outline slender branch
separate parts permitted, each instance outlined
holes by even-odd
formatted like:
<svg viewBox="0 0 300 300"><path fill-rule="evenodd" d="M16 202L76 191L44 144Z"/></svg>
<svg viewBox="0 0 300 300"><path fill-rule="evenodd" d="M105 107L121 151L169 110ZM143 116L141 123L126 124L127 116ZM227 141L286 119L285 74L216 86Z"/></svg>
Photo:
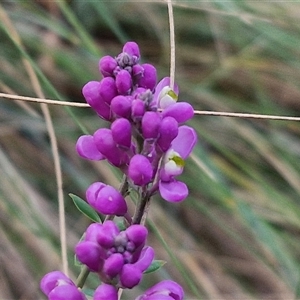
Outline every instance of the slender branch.
<svg viewBox="0 0 300 300"><path fill-rule="evenodd" d="M38 98L22 96L8 94L4 93L0 93L0 98L4 98L8 99L25 101L32 102L42 103L56 105L70 106L79 107L90 107L89 104L85 103L81 103L64 101L47 99L42 98Z"/></svg>
<svg viewBox="0 0 300 300"><path fill-rule="evenodd" d="M170 41L170 88L172 89L174 88L175 74L175 36L174 21L174 17L172 4L172 0L167 0L168 6L169 23Z"/></svg>

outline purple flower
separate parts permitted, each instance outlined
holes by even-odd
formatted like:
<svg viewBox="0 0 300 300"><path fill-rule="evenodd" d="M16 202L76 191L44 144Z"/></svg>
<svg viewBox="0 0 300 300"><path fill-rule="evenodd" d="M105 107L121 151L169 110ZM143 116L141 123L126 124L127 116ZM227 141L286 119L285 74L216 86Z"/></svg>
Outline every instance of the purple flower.
<svg viewBox="0 0 300 300"><path fill-rule="evenodd" d="M178 122L172 117L166 117L164 118L163 118L160 124L159 133L159 137L157 141L157 144L163 152L167 151L175 137L178 135Z"/></svg>
<svg viewBox="0 0 300 300"><path fill-rule="evenodd" d="M119 93L119 94L123 95L127 95L130 93L132 86L132 78L129 72L125 70L122 70L117 74L116 79L116 86Z"/></svg>
<svg viewBox="0 0 300 300"><path fill-rule="evenodd" d="M113 286L109 284L102 283L95 291L93 298L93 300L118 300L118 293L117 289Z"/></svg>
<svg viewBox="0 0 300 300"><path fill-rule="evenodd" d="M138 86L146 89L153 90L156 84L157 77L156 72L156 70L154 66L146 63L141 65L143 69L143 71L142 75L138 81Z"/></svg>
<svg viewBox="0 0 300 300"><path fill-rule="evenodd" d="M99 62L99 70L104 77L113 77L115 68L117 67L117 61L112 57L107 55L107 56L102 57Z"/></svg>
<svg viewBox="0 0 300 300"><path fill-rule="evenodd" d="M183 290L181 286L175 282L170 280L165 280L158 283L150 288L142 295L136 298L135 300L182 300L184 296L184 294Z"/></svg>
<svg viewBox="0 0 300 300"><path fill-rule="evenodd" d="M114 114L118 117L129 118L131 114L131 107L133 99L132 96L127 96L119 95L115 97L114 97L111 102L111 109Z"/></svg>
<svg viewBox="0 0 300 300"><path fill-rule="evenodd" d="M101 84L100 82L94 81L89 81L82 89L82 93L87 103L96 111L99 116L105 120L110 120L112 116L111 113L109 105L105 102L103 98L100 94L99 92Z"/></svg>
<svg viewBox="0 0 300 300"><path fill-rule="evenodd" d="M142 186L146 185L147 184L151 181L153 174L153 170L152 166L150 162L145 156L140 154L136 154L131 158L128 169L128 175L135 185Z"/></svg>
<svg viewBox="0 0 300 300"><path fill-rule="evenodd" d="M50 300L86 300L86 298L82 292L77 288L71 279L66 276L66 275L59 271L54 271L45 275L42 279L40 283L40 287L43 292L48 298Z"/></svg>
<svg viewBox="0 0 300 300"><path fill-rule="evenodd" d="M116 142L114 140L113 135L111 130L106 128L100 128L95 132L93 136L94 138L94 142L97 148L109 162L113 165L117 167L119 167L123 165L128 162L129 159L127 154L123 150L118 147Z"/></svg>
<svg viewBox="0 0 300 300"><path fill-rule="evenodd" d="M147 111L144 115L142 119L142 132L144 139L153 139L157 138L159 131L161 120L160 112L159 114L158 112Z"/></svg>
<svg viewBox="0 0 300 300"><path fill-rule="evenodd" d="M173 91L170 87L170 77L165 77L159 82L155 88L155 92L153 96L153 100L152 105L163 109L177 102L179 91L178 85L175 82L174 85Z"/></svg>
<svg viewBox="0 0 300 300"><path fill-rule="evenodd" d="M125 43L122 50L129 55L134 58L135 62L136 64L140 58L140 52L138 44L134 42L130 41Z"/></svg>
<svg viewBox="0 0 300 300"><path fill-rule="evenodd" d="M154 257L154 250L150 247L145 247L145 244L148 232L146 228L142 225L132 225L123 231L120 231L113 221L107 221L96 226L93 224L88 227L84 240L78 243L75 248L76 255L79 261L88 266L91 271L97 272L104 283L109 283L113 280L121 286L127 288L131 288L139 283L145 270L149 267Z"/></svg>
<svg viewBox="0 0 300 300"><path fill-rule="evenodd" d="M131 145L131 124L129 120L124 118L119 118L112 123L111 128L112 136L117 145L126 148L124 149L129 149Z"/></svg>
<svg viewBox="0 0 300 300"><path fill-rule="evenodd" d="M197 141L197 137L196 133L193 128L186 126L181 126L178 130L178 134L176 138L172 141L170 148L164 155L163 162L160 172L159 191L163 199L172 202L178 202L183 200L187 197L188 193L188 189L185 183L176 180L174 177L181 174L183 170L184 165L184 161L189 155L193 149Z"/></svg>
<svg viewBox="0 0 300 300"><path fill-rule="evenodd" d="M83 135L82 137L81 135L77 141L76 146L77 153L83 158L91 160L101 160L105 159L105 158L97 148L95 144L93 136L89 135Z"/></svg>
<svg viewBox="0 0 300 300"><path fill-rule="evenodd" d="M127 205L125 200L118 190L109 185L105 185L104 183L99 182L95 182L87 189L86 193L86 197L88 202L94 209L100 213L108 215L112 215L123 216L127 211Z"/></svg>

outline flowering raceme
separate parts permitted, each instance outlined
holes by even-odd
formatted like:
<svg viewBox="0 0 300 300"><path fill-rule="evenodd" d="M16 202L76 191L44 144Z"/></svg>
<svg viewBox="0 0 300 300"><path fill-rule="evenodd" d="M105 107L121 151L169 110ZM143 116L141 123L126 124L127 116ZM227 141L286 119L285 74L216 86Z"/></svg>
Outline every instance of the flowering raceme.
<svg viewBox="0 0 300 300"><path fill-rule="evenodd" d="M123 173L128 187L119 191L112 186L101 182L92 183L86 191L86 201L94 210L103 215L110 216L103 224L93 223L87 229L83 238L75 247L76 258L91 272L97 273L102 283L95 291L93 300L118 300L118 288L130 289L139 284L145 271L149 268L154 258L154 250L145 243L148 232L145 226L139 224L145 216L145 206L154 194L159 193L163 199L169 202L180 202L188 196L188 186L176 178L183 173L185 161L192 151L197 141L195 129L182 124L192 118L194 114L193 106L186 102L178 102L179 88L175 82L172 87L170 77L165 77L157 83L157 72L155 67L148 63L140 63L140 51L136 42L127 42L123 47L122 52L115 57L106 55L99 60L99 70L103 78L99 81L89 81L81 90L86 101L99 117L109 122L109 128L100 128L93 133L79 137L76 144L77 153L84 159L96 161L105 160ZM85 296L70 279L60 272L55 271L48 274L42 279L41 289L50 300L72 299L84 300ZM183 290L176 282L165 280L155 285L135 300L183 300ZM132 190L136 190L138 208L133 217L129 215L125 198ZM125 229L121 231L112 220L114 216L123 217Z"/></svg>

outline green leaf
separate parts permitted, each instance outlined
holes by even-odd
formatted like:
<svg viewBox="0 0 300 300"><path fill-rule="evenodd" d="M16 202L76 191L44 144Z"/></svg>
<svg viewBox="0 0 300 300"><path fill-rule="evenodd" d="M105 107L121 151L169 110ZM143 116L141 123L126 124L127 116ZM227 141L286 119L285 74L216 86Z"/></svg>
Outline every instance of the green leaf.
<svg viewBox="0 0 300 300"><path fill-rule="evenodd" d="M166 264L166 261L162 260L153 260L151 264L145 272L144 270L144 274L148 274L156 271L162 267L162 266Z"/></svg>
<svg viewBox="0 0 300 300"><path fill-rule="evenodd" d="M86 216L91 220L95 222L101 222L101 220L99 216L95 210L87 203L82 199L80 197L70 193L69 195L72 199L74 203L78 210Z"/></svg>

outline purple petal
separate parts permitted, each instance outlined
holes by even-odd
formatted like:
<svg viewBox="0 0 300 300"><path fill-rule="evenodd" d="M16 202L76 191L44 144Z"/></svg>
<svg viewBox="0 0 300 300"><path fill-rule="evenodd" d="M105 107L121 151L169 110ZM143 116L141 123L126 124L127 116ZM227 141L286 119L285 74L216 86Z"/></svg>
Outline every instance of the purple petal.
<svg viewBox="0 0 300 300"><path fill-rule="evenodd" d="M155 92L153 96L153 105L158 105L160 93L164 87L168 86L169 88L170 84L170 77L165 77L157 84L155 88ZM173 91L178 95L179 93L179 88L177 84L175 82L174 85Z"/></svg>
<svg viewBox="0 0 300 300"><path fill-rule="evenodd" d="M82 241L77 244L75 248L75 252L77 257L80 262L84 264L92 271L97 272L99 271L101 267L103 262L101 259L101 252L102 252L100 247L97 243L88 241Z"/></svg>
<svg viewBox="0 0 300 300"><path fill-rule="evenodd" d="M136 247L138 247L143 244L145 243L148 233L148 231L146 227L142 225L137 224L133 224L135 225L132 225L126 229L126 234L129 240L134 243Z"/></svg>
<svg viewBox="0 0 300 300"><path fill-rule="evenodd" d="M123 164L127 163L128 161L128 157L126 153L119 148L117 146L113 138L111 130L106 128L100 128L93 134L95 144L97 148L106 158L109 162L115 166L119 167Z"/></svg>
<svg viewBox="0 0 300 300"><path fill-rule="evenodd" d="M161 122L159 130L159 137L157 141L157 143L160 147L163 152L167 151L169 148L173 140L178 134L178 122L172 117L165 117Z"/></svg>
<svg viewBox="0 0 300 300"><path fill-rule="evenodd" d="M113 247L115 239L115 238L119 233L120 232L118 228L114 222L109 220L103 223L101 230L99 230L97 238L98 243L103 247L108 248L109 248Z"/></svg>
<svg viewBox="0 0 300 300"><path fill-rule="evenodd" d="M147 111L144 115L142 119L142 133L144 138L146 139L153 138L157 138L160 126L161 120L160 112L159 114L158 112Z"/></svg>
<svg viewBox="0 0 300 300"><path fill-rule="evenodd" d="M89 241L97 243L98 241L98 234L102 227L102 224L98 223L92 223L86 230L84 239L85 241Z"/></svg>
<svg viewBox="0 0 300 300"><path fill-rule="evenodd" d="M175 282L170 280L163 280L150 288L144 293L145 294L135 299L138 300L154 300L167 299L178 300L182 300L184 296L184 294L183 290L181 286Z"/></svg>
<svg viewBox="0 0 300 300"><path fill-rule="evenodd" d="M150 266L154 258L155 253L153 248L149 246L145 246L147 247L144 247L140 255L140 258L136 261L134 265L140 269L143 272Z"/></svg>
<svg viewBox="0 0 300 300"><path fill-rule="evenodd" d="M128 175L130 178L134 183L136 185L142 186L147 184L151 181L153 173L153 169L151 164L147 158L143 155L139 154L136 154L131 158L128 169Z"/></svg>
<svg viewBox="0 0 300 300"><path fill-rule="evenodd" d="M117 290L114 286L107 284L102 283L95 291L93 298L93 300L118 300L118 294Z"/></svg>
<svg viewBox="0 0 300 300"><path fill-rule="evenodd" d="M113 72L117 66L117 64L116 60L112 57L107 55L107 56L102 57L99 62L99 70L104 77L113 76Z"/></svg>
<svg viewBox="0 0 300 300"><path fill-rule="evenodd" d="M154 66L146 63L147 64L142 64L142 66L144 70L143 75L138 81L138 86L141 87L148 89L153 90L156 84L157 77L156 72L156 70Z"/></svg>
<svg viewBox="0 0 300 300"><path fill-rule="evenodd" d="M94 207L95 203L96 203L98 194L100 190L106 186L107 185L101 182L96 182L92 184L91 184L86 191L86 198L88 203L93 207Z"/></svg>
<svg viewBox="0 0 300 300"><path fill-rule="evenodd" d="M65 274L60 271L53 271L49 273L48 273L41 279L40 286L41 289L44 294L47 295L56 287L57 287L60 282L61 285L64 281L66 283L64 284L74 285L74 284Z"/></svg>
<svg viewBox="0 0 300 300"><path fill-rule="evenodd" d="M122 216L127 212L127 205L125 200L119 191L118 191L114 188L112 186L106 185L106 186L99 190L96 201L93 203L93 207L99 212L103 214L109 215L113 215Z"/></svg>
<svg viewBox="0 0 300 300"><path fill-rule="evenodd" d="M105 260L102 270L103 273L111 279L112 279L117 276L123 267L124 266L124 262L123 257L121 253L115 253Z"/></svg>
<svg viewBox="0 0 300 300"><path fill-rule="evenodd" d="M173 140L171 144L171 148L175 151L179 153L182 158L185 159L189 156L197 142L197 135L194 129L188 126L184 125L179 127L178 133L177 137Z"/></svg>
<svg viewBox="0 0 300 300"><path fill-rule="evenodd" d="M100 117L106 120L110 120L111 118L111 114L109 105L105 102L103 98L100 94L99 92L101 84L100 82L95 81L91 81L84 85L82 89L82 93L86 101L97 113Z"/></svg>
<svg viewBox="0 0 300 300"><path fill-rule="evenodd" d="M188 195L188 189L185 183L178 181L175 180L170 182L166 182L160 181L159 184L159 190L161 197L167 201L172 202L179 202L185 199Z"/></svg>
<svg viewBox="0 0 300 300"><path fill-rule="evenodd" d="M86 298L82 292L74 285L60 285L54 289L49 293L48 298L50 300L86 300Z"/></svg>
<svg viewBox="0 0 300 300"><path fill-rule="evenodd" d="M182 123L187 121L192 118L194 114L194 110L192 106L189 103L185 102L178 102L176 103L171 105L164 109L162 113L163 117L170 116L176 119L178 123Z"/></svg>
<svg viewBox="0 0 300 300"><path fill-rule="evenodd" d="M102 97L103 101L109 105L114 97L118 95L117 87L116 85L116 81L111 77L105 77L100 81L99 94Z"/></svg>
<svg viewBox="0 0 300 300"><path fill-rule="evenodd" d="M116 79L116 86L119 93L123 95L128 95L132 87L132 80L131 76L128 71L124 70L122 70L117 74Z"/></svg>
<svg viewBox="0 0 300 300"><path fill-rule="evenodd" d="M125 43L122 50L131 56L135 56L137 60L138 59L140 58L140 52L139 47L137 43L132 41L130 41Z"/></svg>
<svg viewBox="0 0 300 300"><path fill-rule="evenodd" d="M131 289L132 288L137 285L138 285L141 280L142 276L142 273L139 268L132 264L125 264L120 274L120 280L123 287Z"/></svg>
<svg viewBox="0 0 300 300"><path fill-rule="evenodd" d="M111 129L113 138L117 145L122 146L127 149L129 149L131 145L131 124L128 119L122 118L120 118L116 120L111 124Z"/></svg>
<svg viewBox="0 0 300 300"><path fill-rule="evenodd" d="M92 135L82 135L84 136L80 136L76 144L76 150L79 155L83 158L91 160L102 160L105 158L99 151L96 146Z"/></svg>
<svg viewBox="0 0 300 300"><path fill-rule="evenodd" d="M132 96L127 96L119 95L115 97L114 97L111 102L111 110L119 117L129 118L131 113Z"/></svg>

